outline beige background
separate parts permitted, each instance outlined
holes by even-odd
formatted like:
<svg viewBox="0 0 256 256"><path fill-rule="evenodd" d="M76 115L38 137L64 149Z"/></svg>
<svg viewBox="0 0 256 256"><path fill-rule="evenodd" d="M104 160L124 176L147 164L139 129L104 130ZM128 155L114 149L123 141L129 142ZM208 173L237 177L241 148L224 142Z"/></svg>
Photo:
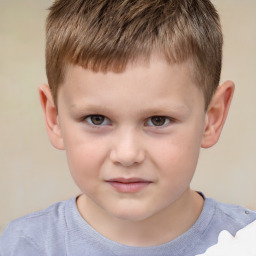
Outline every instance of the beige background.
<svg viewBox="0 0 256 256"><path fill-rule="evenodd" d="M47 13L47 8L52 1L48 0L0 0L0 143L0 233L9 221L32 211L42 209L59 200L67 199L77 194L78 190L70 177L65 158L65 153L55 150L50 144L45 129L39 102L37 89L39 84L46 82L44 67L44 24ZM197 173L191 187L204 192L207 196L214 197L222 202L234 203L256 209L256 0L215 0L214 2L221 15L225 40L222 80L231 79L236 82L236 90L229 116L220 141L215 147L207 150L202 150Z"/></svg>

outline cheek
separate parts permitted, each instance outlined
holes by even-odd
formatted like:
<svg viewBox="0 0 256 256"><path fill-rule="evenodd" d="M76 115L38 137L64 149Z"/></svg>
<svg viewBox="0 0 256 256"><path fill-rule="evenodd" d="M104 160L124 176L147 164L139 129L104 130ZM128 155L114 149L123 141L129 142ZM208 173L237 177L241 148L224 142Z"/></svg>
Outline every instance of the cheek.
<svg viewBox="0 0 256 256"><path fill-rule="evenodd" d="M200 150L200 139L195 136L188 136L190 135L185 133L181 133L175 137L171 137L159 143L155 142L155 146L152 150L151 154L154 158L154 162L157 166L157 167L168 180L174 180L178 183L184 180L190 181L193 175L196 168L198 158Z"/></svg>
<svg viewBox="0 0 256 256"><path fill-rule="evenodd" d="M163 191L165 194L162 196L165 197L171 195L170 199L172 201L180 197L190 186L191 181L194 175L197 163L197 156L199 155L192 151L193 149L190 150L187 148L176 146L173 145L169 150L169 154L166 152L158 157L161 157L161 161L157 167L159 171L158 173L159 177L159 181L162 185ZM193 152L193 154L190 153Z"/></svg>
<svg viewBox="0 0 256 256"><path fill-rule="evenodd" d="M94 183L96 177L100 177L100 168L105 158L106 153L102 144L96 141L95 139L92 143L88 140L75 140L75 139L71 142L67 143L66 151L69 168L72 176L77 184L81 189L89 184L89 185Z"/></svg>

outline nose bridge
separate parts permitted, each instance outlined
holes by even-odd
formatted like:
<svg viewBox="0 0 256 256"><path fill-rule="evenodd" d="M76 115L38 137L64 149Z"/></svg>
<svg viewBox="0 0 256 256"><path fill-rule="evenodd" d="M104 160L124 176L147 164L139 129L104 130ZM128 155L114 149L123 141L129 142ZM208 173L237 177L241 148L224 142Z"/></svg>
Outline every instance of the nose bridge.
<svg viewBox="0 0 256 256"><path fill-rule="evenodd" d="M140 132L135 129L137 128L131 128L123 127L116 132L114 141L111 153L111 160L116 163L118 163L124 166L129 166L140 163L144 160L144 154L143 145L141 145L140 141Z"/></svg>

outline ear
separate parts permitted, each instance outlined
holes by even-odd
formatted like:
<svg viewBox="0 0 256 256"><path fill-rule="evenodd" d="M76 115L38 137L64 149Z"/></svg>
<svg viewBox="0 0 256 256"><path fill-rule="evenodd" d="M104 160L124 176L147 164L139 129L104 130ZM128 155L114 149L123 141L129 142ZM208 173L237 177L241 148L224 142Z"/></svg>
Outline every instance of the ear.
<svg viewBox="0 0 256 256"><path fill-rule="evenodd" d="M49 87L49 86L44 84L39 87L39 92L41 104L44 114L46 125L47 131L51 142L54 147L58 149L63 150L64 148L63 137L62 139L61 128L58 119L58 114L57 109L54 102L51 91Z"/></svg>
<svg viewBox="0 0 256 256"><path fill-rule="evenodd" d="M219 85L214 95L213 96L206 113L206 121L205 128L201 144L202 149L203 148L208 148L216 144L219 138L226 119L233 94L234 90L234 83L231 81L227 81L221 85Z"/></svg>

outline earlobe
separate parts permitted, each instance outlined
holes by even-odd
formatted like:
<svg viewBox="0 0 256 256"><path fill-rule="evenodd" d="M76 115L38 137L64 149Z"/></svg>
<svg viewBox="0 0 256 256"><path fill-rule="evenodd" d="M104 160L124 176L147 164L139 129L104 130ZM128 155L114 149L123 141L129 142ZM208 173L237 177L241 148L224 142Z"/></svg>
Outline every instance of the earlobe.
<svg viewBox="0 0 256 256"><path fill-rule="evenodd" d="M63 150L64 148L63 138L62 137L60 125L58 119L58 114L57 109L54 102L51 91L48 85L42 84L39 88L39 92L41 104L44 114L47 131L51 142L54 147L58 149Z"/></svg>
<svg viewBox="0 0 256 256"><path fill-rule="evenodd" d="M205 128L201 144L202 149L203 148L208 148L216 144L219 138L226 119L233 94L234 90L234 83L231 81L226 81L226 82L219 86L216 91L212 98L212 99L208 107L206 114L205 124Z"/></svg>

